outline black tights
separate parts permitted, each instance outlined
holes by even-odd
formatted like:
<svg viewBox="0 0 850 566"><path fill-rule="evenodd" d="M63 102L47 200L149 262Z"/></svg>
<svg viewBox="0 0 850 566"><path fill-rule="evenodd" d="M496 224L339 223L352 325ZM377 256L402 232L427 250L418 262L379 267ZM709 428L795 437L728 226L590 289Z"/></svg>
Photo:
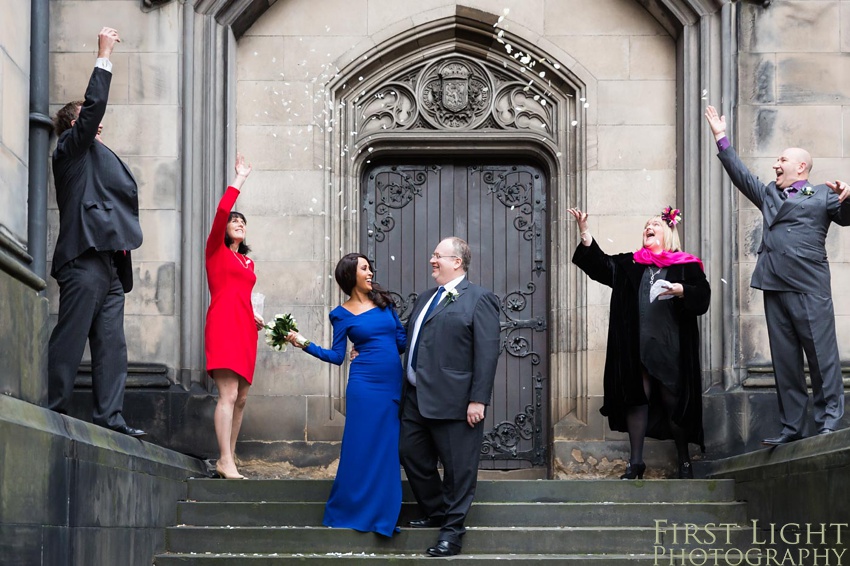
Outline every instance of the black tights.
<svg viewBox="0 0 850 566"><path fill-rule="evenodd" d="M677 400L672 391L657 381L654 382L645 369L642 373L642 377L645 396L649 401L653 385L658 386L661 399L676 446L679 465L689 460L687 434L684 428L675 423L672 417L676 410ZM649 404L629 407L627 414L627 426L630 442L630 462L634 464L643 463L643 455L644 443L648 424Z"/></svg>

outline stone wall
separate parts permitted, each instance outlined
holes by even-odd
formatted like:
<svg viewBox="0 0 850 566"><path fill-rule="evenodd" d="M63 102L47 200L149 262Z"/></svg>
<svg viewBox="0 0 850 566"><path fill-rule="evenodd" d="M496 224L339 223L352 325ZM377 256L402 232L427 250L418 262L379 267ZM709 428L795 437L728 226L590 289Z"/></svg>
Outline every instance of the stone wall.
<svg viewBox="0 0 850 566"><path fill-rule="evenodd" d="M734 479L736 483L736 499L746 501L750 521L756 521L757 540L774 542L783 550L790 549L794 557L798 556L800 548L817 549L821 556L828 547L839 553L847 551L847 509L850 504L850 492L844 487L850 479L850 430L843 430L832 434L804 440L780 447L741 455L713 463L707 467L707 477L718 479ZM824 532L823 536L815 533L810 539L806 535L807 529L814 533ZM801 533L801 538L795 543L795 533ZM784 541L779 532L785 533Z"/></svg>
<svg viewBox="0 0 850 566"><path fill-rule="evenodd" d="M706 402L710 452L736 451L751 447L776 413L773 392L742 388L748 366L770 363L760 293L748 288L761 222L751 204L738 198L732 212L739 237L728 274L717 271L727 242L709 246L721 223L715 195L699 196L721 188L712 142L698 117L680 115L692 76L682 77L682 47L700 40L706 47L696 68L707 78L700 104L722 102L716 70L735 48L714 36L720 20L706 16L702 39L684 39L635 0L392 1L388 0L280 0L272 4L241 37L210 52L226 61L208 62L200 49L195 50L196 99L220 96L227 115L222 117L222 153L244 152L255 168L236 206L249 219L248 235L257 263L257 291L266 294L265 315L293 311L306 335L325 345L331 341L327 313L342 299L330 275L337 258L351 250L333 246L336 231L349 229L339 217L330 217L336 199L357 199L355 194L338 195L339 171L329 168L340 149L328 131L329 94L325 84L401 34L465 10L506 17L500 25L507 34L534 44L584 81L589 95L581 103L582 148L572 169L575 194L553 195L591 211L591 231L611 254L636 248L644 221L663 207L691 195L707 209L696 215L685 209L685 225L700 220L706 224L685 246L700 245L715 291L712 309L728 308L718 328L736 327L737 331L705 333L706 351L733 341L734 360L706 369L733 376L713 388ZM180 344L203 331L200 323L180 319L182 301L205 303L206 284L198 278L200 293L187 293L180 280L187 261L181 254L182 229L190 213L182 210L181 166L214 165L214 174L196 174L204 200L198 227L207 222L224 183L205 184L231 168L229 163L183 160L181 145L184 4L175 1L146 14L135 0L51 1L51 110L82 94L95 57L96 34L102 24L117 27L125 40L116 49L111 105L104 122L106 143L130 164L139 181L145 242L136 254L136 288L127 298L127 336L131 361L164 364L171 382L194 361L181 359ZM804 145L815 154L815 179L841 178L846 161L843 76L850 12L848 0L739 3L726 7L740 53L730 61L738 86L731 119L734 142L752 168L768 179L773 158L784 145ZM339 402L345 375L299 352L274 353L261 345L240 447L249 455L291 459L303 452L305 465L331 460L344 423ZM611 434L597 410L601 401L609 289L581 279L563 304L553 305L553 318L582 321L551 341L573 389L557 390L552 401L557 419L569 412L555 432L567 444L559 454L565 469L575 464L570 443L581 442L579 456L620 457L624 452L623 435ZM553 216L550 228L561 244L552 254L552 272L567 272L576 232L568 220ZM846 232L835 228L828 242L836 290L850 274L844 252ZM835 294L841 354L847 357L848 300ZM197 17L194 45L221 40L214 21ZM18 29L1 35L2 56L21 51ZM687 156L681 139L697 129L706 134ZM688 167L700 170L698 187L685 186L681 172ZM727 307L719 300L728 284L736 286L735 306ZM198 411L189 411L201 422L211 413L198 390ZM58 303L53 280L48 295L53 317ZM181 415L182 400L158 415ZM54 239L58 213L51 208L51 250ZM93 21L92 13L108 14L109 21ZM18 213L0 224L21 223ZM215 153L198 143L196 153ZM11 146L3 137L0 152Z"/></svg>
<svg viewBox="0 0 850 566"><path fill-rule="evenodd" d="M30 51L29 33L30 25L30 1L2 0L0 7L7 14L15 13L15 17L4 17L0 25L0 103L5 110L0 121L0 234L10 237L17 243L25 246L27 235L27 192L28 170Z"/></svg>
<svg viewBox="0 0 850 566"><path fill-rule="evenodd" d="M237 44L237 146L255 166L236 207L247 215L258 276L257 290L266 294L266 312L294 312L304 334L327 346L331 340L327 313L341 298L330 277L335 261L350 249L331 249L332 224L346 221L331 216L330 198L357 201L355 196L330 194L327 188L339 186L338 171L329 172L339 150L326 120L340 116L327 106L329 94L323 86L399 33L456 14L460 5L498 16L508 13L500 25L508 33L557 54L552 58L562 66L583 76L592 95L579 104L587 133L586 158L570 166L587 173L586 207L592 214L591 229L608 252L615 253L637 248L645 220L676 200L676 41L640 6L631 0L502 2L470 1L459 3L431 0L416 3L369 0L315 2L293 0L274 4ZM338 440L344 420L331 403L339 393L337 372L300 352L275 353L261 346L256 377L243 429L246 440L267 441L284 438L311 441ZM600 407L609 289L593 283L588 285L587 318L589 424L596 439L609 437L596 410ZM572 238L576 227L559 218L551 228ZM568 263L572 249L562 249L552 260L555 269ZM557 312L567 317L568 307L562 304Z"/></svg>
<svg viewBox="0 0 850 566"><path fill-rule="evenodd" d="M785 147L801 147L809 150L815 163L810 178L816 183L847 178L850 170L850 123L847 119L850 99L850 1L809 1L774 2L766 9L744 2L739 7L740 50L738 67L739 99L737 119L732 122L732 140L742 158L752 170L768 181L774 178L772 164ZM770 357L761 291L748 288L763 227L761 213L747 200L739 195L739 248L740 269L738 283L741 289L741 360L743 365L770 364ZM840 291L850 280L850 232L834 224L826 242L832 272L839 350L842 360L850 359L850 298Z"/></svg>
<svg viewBox="0 0 850 566"><path fill-rule="evenodd" d="M153 362L166 364L172 378L179 363L179 277L181 231L180 194L180 67L182 4L175 2L145 14L136 0L97 0L93 1L51 0L50 110L52 114L65 103L83 98L97 55L97 34L103 26L116 27L122 39L112 53L113 75L102 137L105 143L130 166L139 186L140 220L144 237L142 246L133 252L135 289L126 296L125 327L129 362ZM48 260L52 259L58 227L58 212L50 173ZM53 327L58 310L58 285L49 277L50 320Z"/></svg>
<svg viewBox="0 0 850 566"><path fill-rule="evenodd" d="M149 566L155 554L165 548L165 528L176 524L178 501L186 499L186 476L202 477L207 473L201 461L78 420L62 416L10 397L0 396L0 507L0 561L4 564L49 566L77 566L106 565Z"/></svg>

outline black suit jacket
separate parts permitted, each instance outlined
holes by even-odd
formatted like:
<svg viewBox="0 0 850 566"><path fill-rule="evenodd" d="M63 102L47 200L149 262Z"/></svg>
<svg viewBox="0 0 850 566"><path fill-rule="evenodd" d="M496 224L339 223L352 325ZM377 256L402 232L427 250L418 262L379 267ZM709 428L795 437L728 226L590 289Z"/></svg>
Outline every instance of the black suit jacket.
<svg viewBox="0 0 850 566"><path fill-rule="evenodd" d="M824 295L831 295L831 278L826 249L826 238L832 222L843 226L850 225L850 199L840 203L836 194L825 185L814 185L807 183L804 194L783 201L774 180L766 185L747 169L731 146L717 154L733 183L763 214L762 241L758 249L758 260L752 276L751 286L758 289L773 291L788 291Z"/></svg>
<svg viewBox="0 0 850 566"><path fill-rule="evenodd" d="M456 298L449 302L445 296L427 319L423 321L417 339L420 343L417 358L416 385L419 410L423 417L434 419L448 419L465 420L469 402L490 403L500 349L500 331L498 299L491 291L470 283L465 277L456 288L458 292ZM409 336L422 309L437 289L433 287L419 296L409 319ZM404 365L406 369L411 352L409 341Z"/></svg>
<svg viewBox="0 0 850 566"><path fill-rule="evenodd" d="M101 251L115 251L119 276L126 293L132 288L132 268L129 250L138 248L142 242L142 234L139 222L138 190L136 182L128 166L113 152L95 138L106 109L112 73L96 67L91 76L79 116L74 125L59 136L53 156L53 169L60 220L60 226L51 272L54 277L60 268L89 249Z"/></svg>

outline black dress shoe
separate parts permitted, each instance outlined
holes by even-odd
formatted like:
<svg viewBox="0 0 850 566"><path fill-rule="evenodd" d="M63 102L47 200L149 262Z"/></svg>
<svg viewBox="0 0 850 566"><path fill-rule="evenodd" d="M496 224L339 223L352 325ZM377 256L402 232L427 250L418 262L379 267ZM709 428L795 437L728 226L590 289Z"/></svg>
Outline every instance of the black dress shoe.
<svg viewBox="0 0 850 566"><path fill-rule="evenodd" d="M121 424L111 428L113 431L130 436L137 438L146 436L146 432L142 430L131 427L126 424Z"/></svg>
<svg viewBox="0 0 850 566"><path fill-rule="evenodd" d="M409 521L408 525L413 528L437 528L442 527L443 521L441 518L431 517L424 518Z"/></svg>
<svg viewBox="0 0 850 566"><path fill-rule="evenodd" d="M828 428L823 428L819 430L818 435L825 435L834 432L834 429Z"/></svg>
<svg viewBox="0 0 850 566"><path fill-rule="evenodd" d="M801 436L797 435L791 435L783 433L777 437L764 439L762 442L763 445L774 446L782 445L790 443L801 439Z"/></svg>
<svg viewBox="0 0 850 566"><path fill-rule="evenodd" d="M692 466L690 461L687 461L680 464L678 471L678 479L692 479L694 478Z"/></svg>
<svg viewBox="0 0 850 566"><path fill-rule="evenodd" d="M642 479L646 469L645 463L631 463L631 462L627 464L626 472L619 478L625 480L636 479Z"/></svg>
<svg viewBox="0 0 850 566"><path fill-rule="evenodd" d="M447 557L459 554L461 550L461 546L441 539L436 545L427 549L426 554L433 557Z"/></svg>

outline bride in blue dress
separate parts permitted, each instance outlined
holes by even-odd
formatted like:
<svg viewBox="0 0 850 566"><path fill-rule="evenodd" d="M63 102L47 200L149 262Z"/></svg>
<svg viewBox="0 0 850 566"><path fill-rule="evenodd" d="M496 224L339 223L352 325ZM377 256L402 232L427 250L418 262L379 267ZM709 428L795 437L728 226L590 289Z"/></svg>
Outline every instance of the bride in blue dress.
<svg viewBox="0 0 850 566"><path fill-rule="evenodd" d="M329 316L333 329L333 343L331 349L325 349L293 332L287 337L291 343L322 361L341 365L346 357L347 340L351 341L359 355L351 362L346 390L347 410L338 469L325 510L323 522L325 526L377 533L389 537L395 532L401 505L401 475L398 449L400 421L399 412L402 384L402 367L400 356L406 345L406 334L388 293L373 281L369 259L357 252L343 257L336 266L335 279L349 299L331 311Z"/></svg>

